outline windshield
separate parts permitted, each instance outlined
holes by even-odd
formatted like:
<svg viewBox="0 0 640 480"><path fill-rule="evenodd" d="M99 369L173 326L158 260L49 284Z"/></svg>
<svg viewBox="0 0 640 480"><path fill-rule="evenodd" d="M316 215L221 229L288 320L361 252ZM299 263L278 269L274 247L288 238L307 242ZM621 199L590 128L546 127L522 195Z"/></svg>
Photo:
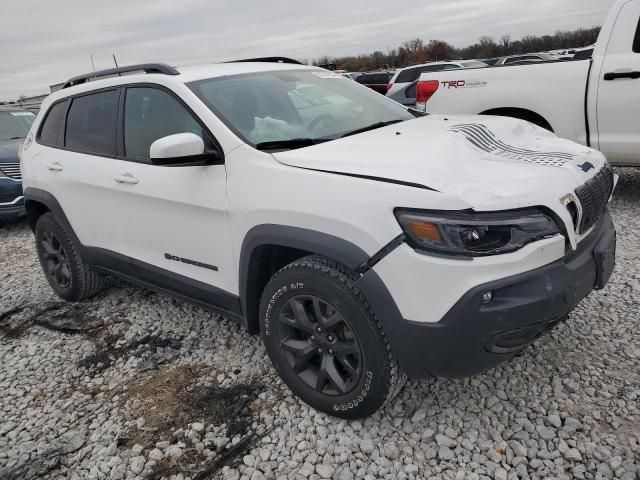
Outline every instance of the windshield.
<svg viewBox="0 0 640 480"><path fill-rule="evenodd" d="M0 112L0 141L25 138L27 135L36 116L30 112L17 111L15 112Z"/></svg>
<svg viewBox="0 0 640 480"><path fill-rule="evenodd" d="M297 147L311 145L313 140L331 140L357 130L415 118L402 106L359 84L334 73L322 70L292 70L288 71L272 71L208 79L191 83L189 87L204 101L211 110L248 144L255 146L269 142L297 141ZM300 143L301 138L307 140L307 144Z"/></svg>

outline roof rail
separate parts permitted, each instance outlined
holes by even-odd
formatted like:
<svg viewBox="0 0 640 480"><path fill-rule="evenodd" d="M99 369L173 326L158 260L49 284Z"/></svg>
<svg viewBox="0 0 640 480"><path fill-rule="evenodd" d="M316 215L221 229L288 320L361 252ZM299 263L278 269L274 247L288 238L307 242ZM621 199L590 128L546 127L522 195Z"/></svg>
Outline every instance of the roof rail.
<svg viewBox="0 0 640 480"><path fill-rule="evenodd" d="M116 75L124 73L138 72L142 71L148 74L151 73L156 73L170 75L178 75L179 73L176 69L168 65L160 63L148 63L144 64L140 64L123 67L101 70L74 77L65 82L62 89L85 83L92 79Z"/></svg>
<svg viewBox="0 0 640 480"><path fill-rule="evenodd" d="M303 63L294 59L283 57L273 56L275 57L264 57L256 58L242 59L225 62L226 63L252 62L280 63L291 64L304 65Z"/></svg>

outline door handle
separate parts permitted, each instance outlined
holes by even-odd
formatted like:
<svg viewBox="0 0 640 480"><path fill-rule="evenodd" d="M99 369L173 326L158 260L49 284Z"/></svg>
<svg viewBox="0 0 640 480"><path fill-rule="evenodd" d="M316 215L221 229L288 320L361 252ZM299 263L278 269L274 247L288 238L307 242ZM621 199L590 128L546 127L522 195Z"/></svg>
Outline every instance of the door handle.
<svg viewBox="0 0 640 480"><path fill-rule="evenodd" d="M618 71L616 72L611 72L605 73L604 78L605 81L612 81L618 79L626 78L633 79L640 79L640 71Z"/></svg>
<svg viewBox="0 0 640 480"><path fill-rule="evenodd" d="M126 184L136 184L140 181L138 179L134 177L130 174L124 174L120 175L115 175L114 179L117 183Z"/></svg>
<svg viewBox="0 0 640 480"><path fill-rule="evenodd" d="M48 170L58 172L63 171L63 167L60 163L56 162L52 162L54 163L49 163L45 166Z"/></svg>

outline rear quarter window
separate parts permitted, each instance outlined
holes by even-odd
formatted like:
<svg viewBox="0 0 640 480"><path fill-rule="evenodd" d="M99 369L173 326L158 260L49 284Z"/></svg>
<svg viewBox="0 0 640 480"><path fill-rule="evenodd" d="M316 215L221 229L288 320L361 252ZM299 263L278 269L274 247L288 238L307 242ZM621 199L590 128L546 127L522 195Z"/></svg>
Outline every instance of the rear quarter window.
<svg viewBox="0 0 640 480"><path fill-rule="evenodd" d="M58 145L58 137L61 131L68 102L64 101L54 104L48 111L41 127L38 139L39 143L46 145L54 146Z"/></svg>
<svg viewBox="0 0 640 480"><path fill-rule="evenodd" d="M639 20L634 39L633 46L633 52L636 53L640 53L640 20Z"/></svg>

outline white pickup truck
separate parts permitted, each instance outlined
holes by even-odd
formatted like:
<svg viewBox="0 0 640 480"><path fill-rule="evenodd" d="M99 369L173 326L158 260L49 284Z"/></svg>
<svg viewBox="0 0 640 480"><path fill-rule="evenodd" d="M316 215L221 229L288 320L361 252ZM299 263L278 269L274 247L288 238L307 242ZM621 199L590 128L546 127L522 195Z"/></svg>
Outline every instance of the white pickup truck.
<svg viewBox="0 0 640 480"><path fill-rule="evenodd" d="M524 119L555 132L559 136L601 150L613 165L640 166L640 0L618 0L612 8L601 30L592 59L478 69L432 72L421 74L417 90L417 108L428 113L449 114L476 114L499 115Z"/></svg>

